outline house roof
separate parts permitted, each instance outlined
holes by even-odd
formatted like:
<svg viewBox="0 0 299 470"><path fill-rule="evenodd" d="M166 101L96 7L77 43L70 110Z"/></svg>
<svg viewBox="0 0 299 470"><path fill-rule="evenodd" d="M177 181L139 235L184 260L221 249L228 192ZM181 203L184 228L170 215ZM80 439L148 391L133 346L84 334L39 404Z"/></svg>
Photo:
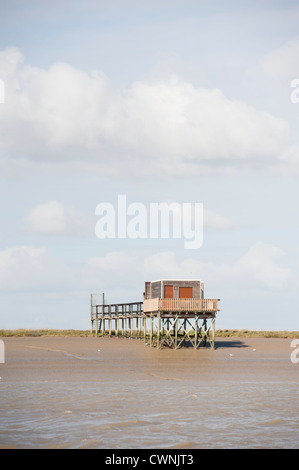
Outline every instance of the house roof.
<svg viewBox="0 0 299 470"><path fill-rule="evenodd" d="M154 282L171 281L180 281L197 282L204 282L200 279L177 279L167 278L163 278L165 279L161 279L150 281L147 282Z"/></svg>

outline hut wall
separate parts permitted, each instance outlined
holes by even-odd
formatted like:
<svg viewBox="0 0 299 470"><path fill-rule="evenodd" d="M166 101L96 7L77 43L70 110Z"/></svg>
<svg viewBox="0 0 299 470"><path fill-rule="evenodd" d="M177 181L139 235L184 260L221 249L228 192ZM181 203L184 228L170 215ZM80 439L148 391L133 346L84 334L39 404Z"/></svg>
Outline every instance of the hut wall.
<svg viewBox="0 0 299 470"><path fill-rule="evenodd" d="M173 286L173 298L180 298L180 287L192 287L192 298L204 298L204 285L203 281L199 280L173 280L169 279L169 280L163 279L165 280L161 280L149 282L145 283L145 299L158 298L164 298L164 286Z"/></svg>

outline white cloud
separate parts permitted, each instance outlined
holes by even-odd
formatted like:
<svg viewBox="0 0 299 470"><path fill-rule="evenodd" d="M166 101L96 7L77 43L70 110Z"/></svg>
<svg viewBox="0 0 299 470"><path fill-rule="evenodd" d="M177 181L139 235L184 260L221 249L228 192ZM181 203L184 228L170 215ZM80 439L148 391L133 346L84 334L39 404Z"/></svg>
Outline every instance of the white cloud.
<svg viewBox="0 0 299 470"><path fill-rule="evenodd" d="M93 257L87 260L86 264L83 270L82 279L83 284L90 292L99 293L104 292L106 295L106 301L111 303L142 300L142 293L144 288L143 267L142 257L135 255L129 255L123 252L111 252L102 257ZM140 297L136 298L136 292L140 291Z"/></svg>
<svg viewBox="0 0 299 470"><path fill-rule="evenodd" d="M0 291L49 291L54 290L56 291L71 285L73 281L72 273L60 260L52 257L46 248L37 248L29 246L17 246L13 247L9 247L0 252Z"/></svg>
<svg viewBox="0 0 299 470"><path fill-rule="evenodd" d="M299 176L299 145L293 145L288 148L274 164L270 166L270 171L276 174L288 176Z"/></svg>
<svg viewBox="0 0 299 470"><path fill-rule="evenodd" d="M91 270L95 270L91 273L92 277L96 272L100 272L104 280L108 274L112 274L112 282L115 282L115 274L118 276L123 277L123 274L131 264L136 262L136 258L132 255L129 255L123 252L111 252L102 257L93 257L88 260L87 265ZM127 274L124 275L127 276Z"/></svg>
<svg viewBox="0 0 299 470"><path fill-rule="evenodd" d="M183 163L196 163L205 162L217 159L218 163L225 159L237 160L261 158L276 155L285 145L288 132L286 124L281 120L277 119L266 113L258 111L242 102L232 101L226 98L220 90L216 89L196 88L191 84L185 82L176 77L171 78L162 82L152 82L140 81L133 84L127 104L128 118L125 123L125 136L130 146L144 145L156 154L159 158L163 155L170 155L174 160L179 159Z"/></svg>
<svg viewBox="0 0 299 470"><path fill-rule="evenodd" d="M250 248L249 251L236 262L233 268L233 274L237 276L241 274L244 280L246 280L250 283L252 281L263 286L273 289L279 289L286 287L287 283L293 277L290 269L279 265L279 260L283 257L284 253L280 248L271 244L257 243Z"/></svg>
<svg viewBox="0 0 299 470"><path fill-rule="evenodd" d="M25 65L23 55L15 48L8 48L0 53L0 71L6 86L6 102L3 108L1 141L4 149L18 156L25 156L35 159L46 159L55 160L63 158L67 160L74 160L78 158L77 148L89 151L93 148L99 148L105 141L107 131L109 135L109 114L113 108L112 99L109 98L109 92L105 77L99 72L94 72L91 76L65 63L56 63L47 70ZM82 153L79 158L84 159Z"/></svg>
<svg viewBox="0 0 299 470"><path fill-rule="evenodd" d="M34 233L46 235L65 235L84 236L93 233L90 221L82 214L71 207L64 205L58 201L50 201L46 203L38 205L31 210L25 219L25 222L28 230Z"/></svg>
<svg viewBox="0 0 299 470"><path fill-rule="evenodd" d="M258 243L251 247L245 254L235 261L221 265L192 257L178 260L174 252L162 252L149 256L144 259L140 253L127 254L123 252L112 252L100 257L94 257L87 260L85 266L77 266L74 270L66 266L60 260L55 258L44 248L38 248L30 246L16 246L7 248L0 252L0 292L9 292L14 295L19 292L49 294L58 296L63 294L64 302L72 304L79 291L88 298L89 292L105 293L107 303L113 302L141 301L145 281L163 278L199 278L205 281L205 297L221 297L223 301L231 299L237 300L246 296L250 296L258 289L268 297L272 293L285 293L287 288L294 288L298 291L298 283L293 272L283 265L283 253L279 248L268 244ZM72 297L65 297L65 291L72 292ZM51 315L48 304L45 310ZM82 305L88 308L88 300Z"/></svg>
<svg viewBox="0 0 299 470"><path fill-rule="evenodd" d="M227 292L242 289L248 290L252 289L281 290L294 285L295 276L291 269L282 265L280 261L283 257L284 253L280 248L270 244L262 243L255 243L246 253L236 260L230 263L220 264L216 264L210 261L201 261L200 258L186 258L180 262L176 261L174 252L159 253L150 257L145 260L145 271L153 278L169 277L180 278L200 278L210 284L221 287L222 292L224 285Z"/></svg>
<svg viewBox="0 0 299 470"><path fill-rule="evenodd" d="M155 254L148 257L144 260L144 268L146 280L164 279L171 278L178 279L192 277L187 275L186 271L183 266L178 264L175 258L175 254L169 251Z"/></svg>
<svg viewBox="0 0 299 470"><path fill-rule="evenodd" d="M299 37L295 37L267 55L264 59L262 66L264 73L271 77L280 77L295 78L299 78L299 63L298 59L299 55Z"/></svg>
<svg viewBox="0 0 299 470"><path fill-rule="evenodd" d="M244 102L229 100L220 90L196 87L175 76L166 79L136 80L128 89L114 90L101 72L94 72L90 75L64 63L56 63L46 70L25 65L23 56L17 48L10 48L0 52L0 75L6 84L6 104L1 108L0 121L0 131L2 154L14 157L25 157L42 161L79 161L92 168L98 167L102 172L118 174L125 172L139 171L148 174L159 170L165 174L188 174L238 167L239 163L260 164L277 159L286 148L289 136L288 125L282 120L249 106Z"/></svg>
<svg viewBox="0 0 299 470"><path fill-rule="evenodd" d="M230 229L232 227L231 223L227 217L218 214L214 212L207 209L204 209L203 218L204 227L209 228L220 230Z"/></svg>
<svg viewBox="0 0 299 470"><path fill-rule="evenodd" d="M218 296L220 291L228 296L237 295L240 290L250 293L253 289L272 291L283 291L286 287L294 286L295 275L289 268L282 265L283 251L274 245L262 243L257 243L248 249L246 253L230 263L216 264L211 261L201 260L199 254L197 258L189 257L178 261L174 252L169 251L154 254L143 259L138 254L130 255L120 252L110 253L103 257L96 257L89 260L86 267L85 278L90 286L95 279L103 291L109 291L116 300L121 300L119 291L124 290L136 291L136 286L141 285L140 289L144 289L144 281L164 278L183 279L199 278L205 282L209 296L213 288L214 296Z"/></svg>

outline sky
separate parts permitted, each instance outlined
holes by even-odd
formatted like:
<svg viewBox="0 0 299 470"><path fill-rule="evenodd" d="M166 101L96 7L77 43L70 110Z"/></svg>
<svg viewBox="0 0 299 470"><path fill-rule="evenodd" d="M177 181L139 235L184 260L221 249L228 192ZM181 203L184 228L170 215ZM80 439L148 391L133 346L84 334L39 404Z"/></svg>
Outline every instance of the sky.
<svg viewBox="0 0 299 470"><path fill-rule="evenodd" d="M298 299L299 277L298 221L299 138L299 6L297 1L275 0L244 1L202 0L78 0L72 1L0 0L0 328L61 328L90 329L90 293L104 293L108 303L142 301L145 281L160 279L202 279L205 284L205 298L221 298L215 328L270 330L299 330ZM148 220L146 236L140 236L143 220L132 208L142 208L149 217L152 205L163 203L203 207L202 242L199 247L187 250L184 237L152 237ZM99 237L95 227L105 219L97 210L103 203L114 209L115 221L125 220L125 236ZM117 204L121 195L126 201L125 213ZM134 238L128 226L135 227ZM190 223L199 224L194 216Z"/></svg>

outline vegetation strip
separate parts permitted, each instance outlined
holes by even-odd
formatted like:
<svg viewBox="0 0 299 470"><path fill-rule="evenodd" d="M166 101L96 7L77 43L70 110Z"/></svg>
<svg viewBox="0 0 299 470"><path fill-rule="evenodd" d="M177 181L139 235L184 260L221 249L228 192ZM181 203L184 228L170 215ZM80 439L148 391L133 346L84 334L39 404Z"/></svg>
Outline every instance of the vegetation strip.
<svg viewBox="0 0 299 470"><path fill-rule="evenodd" d="M75 330L71 329L67 330L51 329L24 329L8 330L0 329L0 337L23 337L27 336L32 337L48 336L81 337L90 337L95 336L88 330ZM299 338L299 331L259 331L240 329L242 330L232 329L226 329L222 330L216 330L215 335L217 337L236 337L259 338Z"/></svg>

